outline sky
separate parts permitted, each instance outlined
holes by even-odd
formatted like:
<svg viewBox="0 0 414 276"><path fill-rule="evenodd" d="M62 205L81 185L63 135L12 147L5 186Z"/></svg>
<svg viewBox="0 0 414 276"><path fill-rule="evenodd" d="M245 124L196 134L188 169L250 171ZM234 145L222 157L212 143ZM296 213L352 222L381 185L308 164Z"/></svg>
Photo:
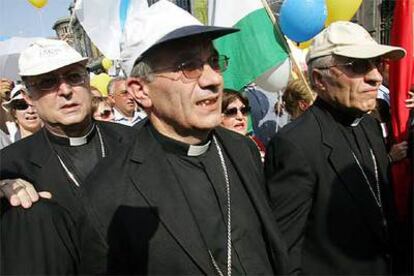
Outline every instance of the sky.
<svg viewBox="0 0 414 276"><path fill-rule="evenodd" d="M0 0L0 40L4 39L4 37L11 37L15 36L28 37L55 37L57 33L51 28L58 19L69 16L69 6L72 0L48 0L48 3L43 8L39 9L31 5L28 0Z"/></svg>

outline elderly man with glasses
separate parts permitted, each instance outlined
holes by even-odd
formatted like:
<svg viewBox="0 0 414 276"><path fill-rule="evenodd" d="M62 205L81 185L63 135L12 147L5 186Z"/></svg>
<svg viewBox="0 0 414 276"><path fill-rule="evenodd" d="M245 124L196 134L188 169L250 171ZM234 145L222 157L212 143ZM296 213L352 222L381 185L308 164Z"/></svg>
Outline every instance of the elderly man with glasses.
<svg viewBox="0 0 414 276"><path fill-rule="evenodd" d="M382 45L375 42L364 28L356 24L348 22L335 22L316 36L307 57L308 71L312 86L318 97L314 104L303 115L286 127L272 139L267 150L265 169L275 218L282 231L288 246L292 273L316 275L383 275L391 273L392 263L392 238L394 223L393 203L388 169L389 165L386 151L379 124L367 114L375 108L377 92L382 80L380 72L383 59L401 59L406 52L401 48Z"/></svg>
<svg viewBox="0 0 414 276"><path fill-rule="evenodd" d="M84 194L84 186L86 178L99 162L114 153L121 145L129 143L135 136L136 131L130 128L111 123L96 122L92 119L91 108L91 94L89 90L89 77L85 66L87 59L83 57L66 43L58 40L40 39L23 51L19 60L20 74L29 91L23 96L28 103L36 109L39 116L44 121L44 128L28 138L20 140L0 151L1 164L0 169L1 191L9 197L10 205L3 202L1 215L0 274L74 274L80 257L75 245L76 236L74 223L85 211L87 200ZM48 191L39 193L43 198L52 196L52 200L42 200L31 207L32 203L39 200L37 191ZM13 206L21 205L29 210Z"/></svg>
<svg viewBox="0 0 414 276"><path fill-rule="evenodd" d="M235 32L237 29L205 26L189 14L168 1L161 0L139 15L138 26L143 33L127 38L124 54L124 67L131 77L127 80L128 88L148 114L148 121L140 128L136 145L125 151L119 150L116 157L105 165L87 189L95 207L92 217L98 233L89 235L102 237L101 247L88 243L88 236L83 236L84 246L102 249L94 256L102 256L102 269L109 274L142 275L272 275L285 273L285 251L264 192L264 181L259 153L250 139L228 130L218 127L221 119L221 99L223 91L223 79L220 73L226 69L228 58L217 53L212 43L213 39Z"/></svg>

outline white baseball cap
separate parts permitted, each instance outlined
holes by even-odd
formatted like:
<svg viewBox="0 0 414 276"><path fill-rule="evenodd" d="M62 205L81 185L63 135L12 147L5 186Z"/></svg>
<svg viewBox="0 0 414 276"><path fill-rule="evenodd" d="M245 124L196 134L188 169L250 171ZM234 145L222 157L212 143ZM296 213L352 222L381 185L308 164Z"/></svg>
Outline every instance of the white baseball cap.
<svg viewBox="0 0 414 276"><path fill-rule="evenodd" d="M15 86L10 93L10 100L2 103L2 107L8 112L10 112L10 109L13 102L14 101L23 99L23 93L21 92L27 91L25 86L21 84L19 84L15 85Z"/></svg>
<svg viewBox="0 0 414 276"><path fill-rule="evenodd" d="M148 8L135 15L130 24L126 25L124 33L121 42L121 63L126 75L129 75L137 59L143 56L148 50L157 45L174 40L186 37L200 35L205 35L212 39L238 31L238 29L212 26L205 26L189 13L172 3L165 0L160 0Z"/></svg>
<svg viewBox="0 0 414 276"><path fill-rule="evenodd" d="M21 53L19 60L19 76L34 76L50 72L71 64L81 62L85 62L89 59L82 56L74 49L65 42L60 40L48 39L42 38L33 43Z"/></svg>
<svg viewBox="0 0 414 276"><path fill-rule="evenodd" d="M338 21L331 24L315 37L306 58L307 62L316 58L333 54L346 57L361 59L373 58L378 57L383 57L394 60L402 58L405 56L406 52L403 48L390 46L377 43L363 27L355 23L344 21Z"/></svg>

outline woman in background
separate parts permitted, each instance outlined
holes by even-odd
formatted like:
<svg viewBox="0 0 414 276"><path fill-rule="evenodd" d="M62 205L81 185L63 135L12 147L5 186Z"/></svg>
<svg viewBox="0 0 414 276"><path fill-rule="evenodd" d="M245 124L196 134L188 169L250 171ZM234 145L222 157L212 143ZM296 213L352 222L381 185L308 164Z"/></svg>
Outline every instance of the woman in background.
<svg viewBox="0 0 414 276"><path fill-rule="evenodd" d="M300 116L303 112L311 106L315 99L314 93L309 91L305 84L301 80L297 79L289 82L287 87L284 92L282 97L283 105L285 109L291 117L291 120L293 120Z"/></svg>
<svg viewBox="0 0 414 276"><path fill-rule="evenodd" d="M114 117L114 115L113 110L111 106L104 97L93 97L92 100L92 111L93 117L95 120L104 121L109 121L109 122L113 121Z"/></svg>
<svg viewBox="0 0 414 276"><path fill-rule="evenodd" d="M17 84L13 89L10 94L10 100L3 103L2 105L4 109L8 112L12 118L14 122L6 122L9 130L9 137L12 142L15 142L33 134L41 128L43 124L36 111L34 107L27 103L23 96L24 93L26 93L26 89L23 85Z"/></svg>
<svg viewBox="0 0 414 276"><path fill-rule="evenodd" d="M222 117L221 126L249 137L254 141L261 155L263 161L264 161L265 147L261 141L252 135L248 135L248 115L250 111L249 103L247 97L243 96L241 92L229 89L224 89L222 100Z"/></svg>

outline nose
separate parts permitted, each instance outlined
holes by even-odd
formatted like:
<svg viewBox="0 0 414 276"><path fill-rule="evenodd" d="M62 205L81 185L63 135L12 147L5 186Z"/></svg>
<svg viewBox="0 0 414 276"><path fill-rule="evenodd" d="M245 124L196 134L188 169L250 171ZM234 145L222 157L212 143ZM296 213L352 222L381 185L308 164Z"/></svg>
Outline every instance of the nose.
<svg viewBox="0 0 414 276"><path fill-rule="evenodd" d="M28 105L27 113L31 113L30 114L36 113L36 111L34 107L35 106L33 106L29 104Z"/></svg>
<svg viewBox="0 0 414 276"><path fill-rule="evenodd" d="M240 120L243 120L244 118L244 116L240 109L237 109L237 113L236 118Z"/></svg>
<svg viewBox="0 0 414 276"><path fill-rule="evenodd" d="M64 79L60 78L58 86L58 95L66 97L72 94L72 86L65 81Z"/></svg>
<svg viewBox="0 0 414 276"><path fill-rule="evenodd" d="M365 75L365 81L373 86L378 86L382 83L383 79L383 78L379 70L376 66L372 66L371 70Z"/></svg>
<svg viewBox="0 0 414 276"><path fill-rule="evenodd" d="M217 93L220 91L220 87L222 87L223 83L223 78L220 72L213 70L211 66L207 63L205 64L204 64L202 73L198 81L200 88L207 89L211 90L212 92Z"/></svg>

